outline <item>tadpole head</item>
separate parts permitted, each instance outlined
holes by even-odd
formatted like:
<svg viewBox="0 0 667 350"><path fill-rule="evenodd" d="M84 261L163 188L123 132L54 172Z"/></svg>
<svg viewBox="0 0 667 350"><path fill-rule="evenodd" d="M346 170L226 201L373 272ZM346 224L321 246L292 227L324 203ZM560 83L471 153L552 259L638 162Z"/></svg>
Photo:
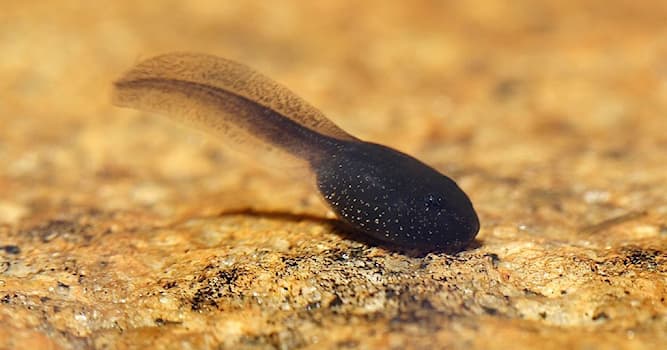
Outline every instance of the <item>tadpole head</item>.
<svg viewBox="0 0 667 350"><path fill-rule="evenodd" d="M429 244L438 249L459 250L471 242L478 233L480 226L477 215L470 201L463 191L451 180L443 175L424 189L414 192L414 209L410 214L414 217L410 221L417 224L424 238Z"/></svg>
<svg viewBox="0 0 667 350"><path fill-rule="evenodd" d="M480 225L477 215L468 197L451 179L412 157L383 146L369 143L355 143L347 145L333 157L319 164L316 168L320 190L332 208L343 219L359 230L375 238L403 247L435 250L458 251L470 243L478 233Z"/></svg>

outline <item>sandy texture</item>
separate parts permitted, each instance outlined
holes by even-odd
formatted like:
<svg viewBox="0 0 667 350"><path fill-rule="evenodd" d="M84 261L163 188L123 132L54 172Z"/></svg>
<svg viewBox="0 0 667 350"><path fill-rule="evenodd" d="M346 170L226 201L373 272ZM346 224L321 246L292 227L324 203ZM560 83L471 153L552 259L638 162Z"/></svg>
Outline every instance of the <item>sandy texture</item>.
<svg viewBox="0 0 667 350"><path fill-rule="evenodd" d="M543 349L659 349L667 340L667 1L511 1L409 1L252 2L212 1L20 2L4 0L0 14L0 340L2 349L175 348L276 349L390 348ZM472 199L483 225L475 245L456 255L397 250L369 243L342 228L318 199L305 178L281 175L230 155L214 140L155 116L112 107L109 102L110 81L141 58L173 50L195 50L225 56L253 66L300 94L352 135L407 151L453 177Z"/></svg>

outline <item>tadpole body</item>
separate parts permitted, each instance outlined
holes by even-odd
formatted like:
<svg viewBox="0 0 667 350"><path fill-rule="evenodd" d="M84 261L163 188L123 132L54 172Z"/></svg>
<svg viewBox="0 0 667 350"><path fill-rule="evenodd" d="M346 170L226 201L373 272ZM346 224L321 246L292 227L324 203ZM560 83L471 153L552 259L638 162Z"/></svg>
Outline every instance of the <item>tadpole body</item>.
<svg viewBox="0 0 667 350"><path fill-rule="evenodd" d="M214 56L190 53L171 53L149 59L138 64L114 83L114 103L120 106L160 113L220 136L236 147L262 149L279 154L284 154L306 164L316 177L318 188L326 202L338 216L361 232L377 239L407 248L460 250L473 240L479 229L479 220L467 195L449 178L411 156L384 146L359 140L339 128L316 109L287 89L244 65Z"/></svg>

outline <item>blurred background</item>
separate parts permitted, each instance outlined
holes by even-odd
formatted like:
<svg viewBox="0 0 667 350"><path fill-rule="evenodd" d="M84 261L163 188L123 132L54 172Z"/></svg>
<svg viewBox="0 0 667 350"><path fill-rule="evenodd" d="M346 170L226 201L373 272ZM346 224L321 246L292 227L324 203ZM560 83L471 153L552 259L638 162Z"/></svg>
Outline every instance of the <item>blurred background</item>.
<svg viewBox="0 0 667 350"><path fill-rule="evenodd" d="M629 142L649 151L659 144L663 148L666 136L652 131L663 126L667 97L667 35L666 26L667 5L662 1L512 1L418 1L407 3L324 1L311 2L197 1L116 2L107 4L73 1L6 2L0 15L2 30L0 34L0 79L2 138L0 165L5 176L62 182L60 186L86 186L81 180L109 170L140 175L152 169L167 179L209 175L220 169L213 159L216 147L182 146L198 137L168 135L156 126L163 122L109 106L110 82L138 60L170 51L201 51L245 62L290 87L348 131L363 138L384 143L427 158L452 172L473 167L494 168L519 162L556 162L578 142L597 152L623 152Z"/></svg>
<svg viewBox="0 0 667 350"><path fill-rule="evenodd" d="M478 243L483 252L517 252L512 244L538 242L573 242L600 252L628 243L658 246L659 257L667 234L667 132L667 1L586 0L362 1L99 1L0 1L0 244L19 244L25 252L84 254L77 243L44 247L25 235L55 220L99 227L88 215L110 214L110 232L125 232L227 211L247 208L327 217L327 211L307 186L274 176L270 169L255 168L229 158L216 141L154 116L110 105L110 82L138 61L168 51L200 51L243 62L289 87L353 135L408 152L452 176L470 196L483 221ZM606 292L592 288L568 314L557 319L536 309L503 315L533 315L538 325L575 326L592 322L588 303ZM81 337L106 325L82 325L70 320L54 327ZM609 230L602 224L619 216L636 223ZM144 250L153 245L129 234L123 237ZM176 239L174 232L161 238L179 242L178 251L195 238ZM122 323L126 329L145 325L128 316ZM23 288L25 280L18 278L0 289ZM286 235L279 227L265 237ZM168 246L153 258L171 255ZM35 296L47 289L33 285ZM525 260L525 268L542 265ZM603 230L605 235L580 235ZM606 337L609 343L627 338ZM66 225L66 232L80 232ZM647 280L661 281L652 274ZM97 267L88 267L91 276Z"/></svg>

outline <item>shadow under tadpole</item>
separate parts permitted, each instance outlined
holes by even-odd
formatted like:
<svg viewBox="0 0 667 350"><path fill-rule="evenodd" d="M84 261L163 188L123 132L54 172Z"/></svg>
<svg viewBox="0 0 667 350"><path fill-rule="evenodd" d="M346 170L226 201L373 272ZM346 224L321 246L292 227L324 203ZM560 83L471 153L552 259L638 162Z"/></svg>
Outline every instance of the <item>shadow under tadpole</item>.
<svg viewBox="0 0 667 350"><path fill-rule="evenodd" d="M329 225L333 225L341 220L327 218L310 214L297 214L288 212L278 211L259 210L250 208L243 208L241 209L235 209L222 211L216 215L220 217L237 215L260 218L265 218L283 221L298 222L306 221Z"/></svg>
<svg viewBox="0 0 667 350"><path fill-rule="evenodd" d="M307 221L321 224L331 228L331 232L345 239L362 243L370 247L380 247L386 250L415 258L420 258L432 253L454 255L462 251L479 248L482 245L480 241L476 239L461 249L425 248L407 248L383 241L370 236L339 219L327 218L310 214L297 214L289 212L279 211L268 211L249 208L228 210L218 213L218 217L237 215L295 222Z"/></svg>

